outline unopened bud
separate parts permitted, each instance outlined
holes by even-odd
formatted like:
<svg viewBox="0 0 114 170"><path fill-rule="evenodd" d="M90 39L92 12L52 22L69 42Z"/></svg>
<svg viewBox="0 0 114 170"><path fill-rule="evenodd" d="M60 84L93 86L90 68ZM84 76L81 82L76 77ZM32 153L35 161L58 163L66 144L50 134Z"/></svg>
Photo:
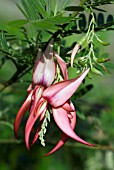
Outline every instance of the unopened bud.
<svg viewBox="0 0 114 170"><path fill-rule="evenodd" d="M97 61L98 63L102 63L110 61L110 59L108 58L98 58Z"/></svg>
<svg viewBox="0 0 114 170"><path fill-rule="evenodd" d="M98 75L103 75L101 71L100 71L94 67L92 67L91 70L92 72Z"/></svg>
<svg viewBox="0 0 114 170"><path fill-rule="evenodd" d="M110 43L105 41L101 41L102 46L103 45L106 46L110 45Z"/></svg>

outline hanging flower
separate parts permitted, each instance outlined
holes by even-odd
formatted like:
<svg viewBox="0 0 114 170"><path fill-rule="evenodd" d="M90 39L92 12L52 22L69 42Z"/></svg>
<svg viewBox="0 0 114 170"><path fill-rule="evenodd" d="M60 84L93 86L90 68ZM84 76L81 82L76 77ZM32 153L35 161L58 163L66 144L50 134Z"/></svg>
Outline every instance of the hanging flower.
<svg viewBox="0 0 114 170"><path fill-rule="evenodd" d="M40 54L36 63L33 74L33 82L28 89L29 94L25 101L18 112L14 124L14 129L15 135L18 139L18 132L22 118L27 113L25 112L30 111L30 114L26 124L25 131L25 140L27 148L30 149L30 145L29 138L30 140L30 135L34 126L34 125L38 119L40 120L40 124L32 141L31 146L35 143L38 138L41 140L42 145L45 145L45 142L43 138L46 132L47 122L47 120L50 120L50 113L49 115L50 110L47 105L50 105L52 110L52 114L54 118L55 122L62 132L62 135L60 140L57 144L47 155L51 154L61 147L67 140L69 137L77 141L89 146L95 146L85 141L75 134L74 130L76 123L76 112L72 102L70 101L70 97L73 95L80 85L88 73L89 69L85 70L79 77L74 79L68 80L68 77L66 64L64 61L57 53L53 52L53 47L50 41L44 53L42 53L40 50ZM55 64L53 60L53 54L56 58L57 62L59 65L62 72L63 78L60 82L54 83L54 81L56 73Z"/></svg>

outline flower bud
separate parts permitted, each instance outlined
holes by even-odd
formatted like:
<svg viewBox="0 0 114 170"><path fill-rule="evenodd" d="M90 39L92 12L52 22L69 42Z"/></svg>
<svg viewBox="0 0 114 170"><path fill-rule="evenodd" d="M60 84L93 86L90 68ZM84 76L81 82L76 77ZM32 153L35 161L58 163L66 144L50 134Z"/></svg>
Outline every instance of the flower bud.
<svg viewBox="0 0 114 170"><path fill-rule="evenodd" d="M102 63L110 61L110 59L108 58L98 58L97 61L98 63Z"/></svg>
<svg viewBox="0 0 114 170"><path fill-rule="evenodd" d="M55 69L55 64L53 58L53 46L52 42L49 42L49 43L44 53L43 54L41 50L38 51L36 64L33 72L33 85L41 85L45 87L47 87L51 85L54 80L56 70Z"/></svg>
<svg viewBox="0 0 114 170"><path fill-rule="evenodd" d="M100 71L94 67L92 67L91 70L92 72L98 75L103 75L101 71Z"/></svg>

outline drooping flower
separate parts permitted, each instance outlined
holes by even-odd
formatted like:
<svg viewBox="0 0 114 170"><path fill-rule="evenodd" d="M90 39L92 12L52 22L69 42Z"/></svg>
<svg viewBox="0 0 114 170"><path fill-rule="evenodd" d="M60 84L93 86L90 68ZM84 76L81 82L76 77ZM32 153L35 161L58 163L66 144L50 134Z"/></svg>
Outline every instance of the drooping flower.
<svg viewBox="0 0 114 170"><path fill-rule="evenodd" d="M79 142L89 146L96 146L83 140L78 136L75 134L74 130L76 123L76 112L72 102L70 102L70 98L75 92L79 86L82 82L86 75L88 74L89 70L88 68L85 72L84 72L77 78L60 82L56 84L54 84L49 87L43 92L42 97L44 98L51 104L52 108L52 113L55 121L58 126L62 131L63 132L60 140L53 150L49 152L46 156L51 154L61 147L66 141L68 138L69 137Z"/></svg>
<svg viewBox="0 0 114 170"><path fill-rule="evenodd" d="M71 103L70 98L75 92L82 82L84 78L85 78L89 71L89 69L85 70L79 77L74 79L68 80L67 67L65 62L64 61L57 53L53 52L53 49L52 42L50 42L47 47L44 53L40 52L40 54L36 63L33 74L33 82L28 89L29 94L27 98L19 110L14 123L14 129L15 135L18 139L18 132L20 125L21 121L23 117L27 111L30 111L30 114L26 124L25 131L25 142L28 149L30 148L30 144L29 139L30 139L30 135L34 126L34 125L38 119L40 120L40 124L38 127L34 137L31 144L33 145L36 141L39 137L40 138L43 145L44 145L44 141L43 136L46 132L47 120L45 119L49 119L49 114L48 105L50 105L52 109L52 114L54 118L55 122L62 132L62 135L60 140L57 144L47 155L51 154L61 147L67 140L69 137L77 141L89 146L95 146L85 141L75 134L74 130L76 123L76 112L72 102ZM63 76L63 80L59 82L55 83L54 82L56 71L55 64L53 59L53 55L55 56L58 64L61 70Z"/></svg>

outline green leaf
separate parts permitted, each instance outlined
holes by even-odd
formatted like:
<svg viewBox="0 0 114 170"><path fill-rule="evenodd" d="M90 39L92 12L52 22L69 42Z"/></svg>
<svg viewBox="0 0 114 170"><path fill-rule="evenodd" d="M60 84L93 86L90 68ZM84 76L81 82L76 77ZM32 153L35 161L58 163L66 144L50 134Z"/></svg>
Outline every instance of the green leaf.
<svg viewBox="0 0 114 170"><path fill-rule="evenodd" d="M0 30L2 31L6 31L8 27L6 23L0 23Z"/></svg>
<svg viewBox="0 0 114 170"><path fill-rule="evenodd" d="M29 2L30 8L31 9L33 13L32 15L34 19L35 20L41 18L39 14L40 12L41 11L37 8L39 7L41 6L39 6L37 7L37 2L34 1L36 0L33 1L29 0L26 2ZM42 14L41 13L41 15L42 15Z"/></svg>
<svg viewBox="0 0 114 170"><path fill-rule="evenodd" d="M40 21L32 22L32 24L39 30L43 30L41 29L45 30L49 30L54 31L60 29L61 29L61 28L57 26L52 23L49 22L45 20L38 20Z"/></svg>
<svg viewBox="0 0 114 170"><path fill-rule="evenodd" d="M59 3L60 5L59 0L56 0L54 11L54 15L56 15L59 9Z"/></svg>
<svg viewBox="0 0 114 170"><path fill-rule="evenodd" d="M97 27L96 30L98 31L102 29L108 29L106 28L110 29L108 28L114 25L114 20L113 22L109 22L105 24L103 24Z"/></svg>
<svg viewBox="0 0 114 170"><path fill-rule="evenodd" d="M113 0L95 0L97 1L92 4L92 8L93 6L97 6L109 4L113 4L114 2Z"/></svg>
<svg viewBox="0 0 114 170"><path fill-rule="evenodd" d="M107 12L107 11L100 8L94 7L92 8L94 9L101 12Z"/></svg>
<svg viewBox="0 0 114 170"><path fill-rule="evenodd" d="M28 20L27 20L21 19L23 20L16 20L8 22L8 25L11 27L21 27L27 24L28 22Z"/></svg>
<svg viewBox="0 0 114 170"><path fill-rule="evenodd" d="M47 18L48 16L48 14L45 10L45 8L42 4L42 0L41 1L39 0L35 0L31 2L35 5L35 6L38 11L42 16L43 18ZM32 0L30 0L30 1L31 1Z"/></svg>
<svg viewBox="0 0 114 170"><path fill-rule="evenodd" d="M79 6L69 6L64 9L67 11L84 11L84 8Z"/></svg>
<svg viewBox="0 0 114 170"><path fill-rule="evenodd" d="M62 6L64 10L70 2L70 0L63 0Z"/></svg>
<svg viewBox="0 0 114 170"><path fill-rule="evenodd" d="M114 21L110 22L109 22L105 24L103 24L103 27L108 27L114 25Z"/></svg>
<svg viewBox="0 0 114 170"><path fill-rule="evenodd" d="M49 16L50 16L51 12L51 4L50 0L47 0L46 10Z"/></svg>
<svg viewBox="0 0 114 170"><path fill-rule="evenodd" d="M5 33L6 37L7 35L8 37L12 35L15 36L20 39L25 39L24 34L23 34L21 29L20 28L15 26L15 27L10 26L13 24L9 25L7 24L9 23L0 23L0 30L7 32ZM13 22L12 20L11 22ZM14 22L15 24L15 21ZM22 23L21 22L21 24L22 24ZM11 38L12 37L10 37L10 38Z"/></svg>
<svg viewBox="0 0 114 170"><path fill-rule="evenodd" d="M31 7L30 2L29 0L28 2L25 0L21 0L23 8L24 8L26 15L28 19L33 20L35 19L35 12L33 8Z"/></svg>
<svg viewBox="0 0 114 170"><path fill-rule="evenodd" d="M36 39L37 35L38 35L38 31L37 31L36 27L35 27L31 24L29 24L27 28L27 36L30 41L31 39L33 39L31 40Z"/></svg>
<svg viewBox="0 0 114 170"><path fill-rule="evenodd" d="M18 3L16 3L16 5L25 17L25 18L29 19L28 15L26 13Z"/></svg>
<svg viewBox="0 0 114 170"><path fill-rule="evenodd" d="M9 52L8 45L7 46L6 36L5 38L4 32L0 32L0 43L3 49L7 52Z"/></svg>
<svg viewBox="0 0 114 170"><path fill-rule="evenodd" d="M71 79L76 78L78 76L76 72L76 68L72 67L69 67L68 70L68 78Z"/></svg>
<svg viewBox="0 0 114 170"><path fill-rule="evenodd" d="M46 5L46 1L48 4L47 0L40 0L40 3L43 4L41 5L45 7Z"/></svg>
<svg viewBox="0 0 114 170"><path fill-rule="evenodd" d="M53 17L48 18L47 21L48 21L54 24L58 25L67 23L73 19L72 17L65 17L61 16L64 14L61 14L57 15Z"/></svg>
<svg viewBox="0 0 114 170"><path fill-rule="evenodd" d="M79 118L83 120L85 120L86 117L85 116L81 111L77 110L76 113Z"/></svg>

